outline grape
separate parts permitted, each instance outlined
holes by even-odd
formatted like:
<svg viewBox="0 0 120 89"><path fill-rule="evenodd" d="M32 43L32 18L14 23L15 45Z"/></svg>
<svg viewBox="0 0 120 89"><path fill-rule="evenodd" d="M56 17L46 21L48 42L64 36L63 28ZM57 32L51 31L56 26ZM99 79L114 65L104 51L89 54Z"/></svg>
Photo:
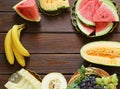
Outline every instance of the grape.
<svg viewBox="0 0 120 89"><path fill-rule="evenodd" d="M116 74L112 74L114 75L111 75L111 82L116 83L118 82L118 79Z"/></svg>
<svg viewBox="0 0 120 89"><path fill-rule="evenodd" d="M100 78L96 78L96 81L99 86L102 82L102 79Z"/></svg>
<svg viewBox="0 0 120 89"><path fill-rule="evenodd" d="M109 81L108 78L102 77L102 81L104 85L108 85Z"/></svg>
<svg viewBox="0 0 120 89"><path fill-rule="evenodd" d="M115 88L114 84L110 83L109 86L110 89L115 89Z"/></svg>

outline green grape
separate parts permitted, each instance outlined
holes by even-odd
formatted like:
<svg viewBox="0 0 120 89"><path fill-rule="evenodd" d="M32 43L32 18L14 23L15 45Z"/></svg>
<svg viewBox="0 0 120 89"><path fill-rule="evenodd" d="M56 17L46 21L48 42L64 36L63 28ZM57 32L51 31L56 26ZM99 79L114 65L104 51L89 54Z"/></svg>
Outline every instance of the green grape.
<svg viewBox="0 0 120 89"><path fill-rule="evenodd" d="M102 83L103 81L104 85L108 85L109 83L109 82L108 78L104 77L102 77Z"/></svg>
<svg viewBox="0 0 120 89"><path fill-rule="evenodd" d="M115 85L111 83L110 82L109 87L111 89L115 89Z"/></svg>
<svg viewBox="0 0 120 89"><path fill-rule="evenodd" d="M100 78L96 78L96 83L99 85L101 85L102 81L102 79Z"/></svg>
<svg viewBox="0 0 120 89"><path fill-rule="evenodd" d="M104 89L109 89L109 86L104 86Z"/></svg>
<svg viewBox="0 0 120 89"><path fill-rule="evenodd" d="M111 82L116 83L118 82L117 74L113 74L112 76L111 74Z"/></svg>

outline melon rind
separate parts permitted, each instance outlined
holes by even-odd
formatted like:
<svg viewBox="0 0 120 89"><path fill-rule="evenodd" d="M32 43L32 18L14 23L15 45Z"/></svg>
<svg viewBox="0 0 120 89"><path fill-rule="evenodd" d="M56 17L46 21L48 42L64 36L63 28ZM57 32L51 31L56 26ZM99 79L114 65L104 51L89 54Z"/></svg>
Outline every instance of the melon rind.
<svg viewBox="0 0 120 89"><path fill-rule="evenodd" d="M34 22L40 22L41 18L39 15L38 19L34 20L29 19L24 16L20 13L19 12L16 8L18 5L24 2L24 1L25 0L21 1L17 4L14 6L13 7L13 8L23 19Z"/></svg>
<svg viewBox="0 0 120 89"><path fill-rule="evenodd" d="M109 66L118 66L119 68L120 64L120 57L116 58L101 57L99 56L91 56L86 54L86 50L96 48L101 47L105 48L103 47L107 47L115 49L119 49L120 51L120 43L119 42L111 41L95 41L97 42L92 42L85 45L80 49L80 54L82 57L84 59L89 62L96 64L104 65Z"/></svg>
<svg viewBox="0 0 120 89"><path fill-rule="evenodd" d="M77 15L82 22L87 25L94 26L95 26L95 23L86 19L80 14L78 8L79 10L78 6L79 8L79 4L83 1L81 0L77 0L77 2L75 6L75 10Z"/></svg>

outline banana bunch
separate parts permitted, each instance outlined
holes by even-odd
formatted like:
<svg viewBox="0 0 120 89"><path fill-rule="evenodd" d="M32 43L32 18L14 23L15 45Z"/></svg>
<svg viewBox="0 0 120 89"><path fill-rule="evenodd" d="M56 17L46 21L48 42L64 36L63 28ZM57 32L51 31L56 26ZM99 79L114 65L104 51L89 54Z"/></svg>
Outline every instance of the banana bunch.
<svg viewBox="0 0 120 89"><path fill-rule="evenodd" d="M25 25L23 24L19 25L13 25L13 26L8 32L6 35L4 43L5 53L7 60L10 64L14 64L15 59L15 57L17 61L23 68L25 65L25 60L24 56L28 57L31 55L29 53L24 47L20 41L20 35L22 30L24 29Z"/></svg>

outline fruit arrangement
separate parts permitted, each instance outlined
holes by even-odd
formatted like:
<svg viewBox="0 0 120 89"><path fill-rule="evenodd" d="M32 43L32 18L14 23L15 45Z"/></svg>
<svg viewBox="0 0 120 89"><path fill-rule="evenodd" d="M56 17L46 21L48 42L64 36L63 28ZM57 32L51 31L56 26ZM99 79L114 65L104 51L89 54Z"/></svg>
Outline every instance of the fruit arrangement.
<svg viewBox="0 0 120 89"><path fill-rule="evenodd" d="M40 10L44 13L48 15L54 16L59 14L65 9L69 8L70 7L69 2L68 0L46 0L48 1L44 0L39 0L39 4Z"/></svg>
<svg viewBox="0 0 120 89"><path fill-rule="evenodd" d="M27 52L27 48L26 50L25 48L20 41L20 35L22 30L24 29L25 25L23 24L19 25L15 25L10 29L6 35L4 43L5 53L7 61L11 64L14 64L14 59L16 58L17 62L22 66L24 67L25 65L25 61L24 56L27 57L31 56L30 55L28 51ZM15 55L15 58L14 57Z"/></svg>
<svg viewBox="0 0 120 89"><path fill-rule="evenodd" d="M120 44L119 42L111 41L94 41L96 42L91 42L85 45L80 49L80 53L83 58L84 59L88 61L93 63L105 65L112 66L120 66L120 52L119 54L120 50Z"/></svg>
<svg viewBox="0 0 120 89"><path fill-rule="evenodd" d="M22 68L21 70L17 71L17 72L12 74L8 81L5 85L6 88L9 89L66 89L67 87L67 83L65 78L61 73L55 72L50 73L46 75L43 79L43 80L41 79L39 75L32 71L28 70L26 70Z"/></svg>
<svg viewBox="0 0 120 89"><path fill-rule="evenodd" d="M81 68L81 69L78 70L71 78L68 83L68 85L67 89L116 89L116 87L118 84L118 79L116 74L109 75L107 72L99 68L91 67L87 67L86 69L83 65Z"/></svg>
<svg viewBox="0 0 120 89"><path fill-rule="evenodd" d="M117 7L115 3L111 0L77 0L74 5L72 9L71 16L72 21L73 25L76 29L77 31L82 33L89 37L95 37L102 36L106 34L111 32L116 27L119 22L119 16Z"/></svg>

